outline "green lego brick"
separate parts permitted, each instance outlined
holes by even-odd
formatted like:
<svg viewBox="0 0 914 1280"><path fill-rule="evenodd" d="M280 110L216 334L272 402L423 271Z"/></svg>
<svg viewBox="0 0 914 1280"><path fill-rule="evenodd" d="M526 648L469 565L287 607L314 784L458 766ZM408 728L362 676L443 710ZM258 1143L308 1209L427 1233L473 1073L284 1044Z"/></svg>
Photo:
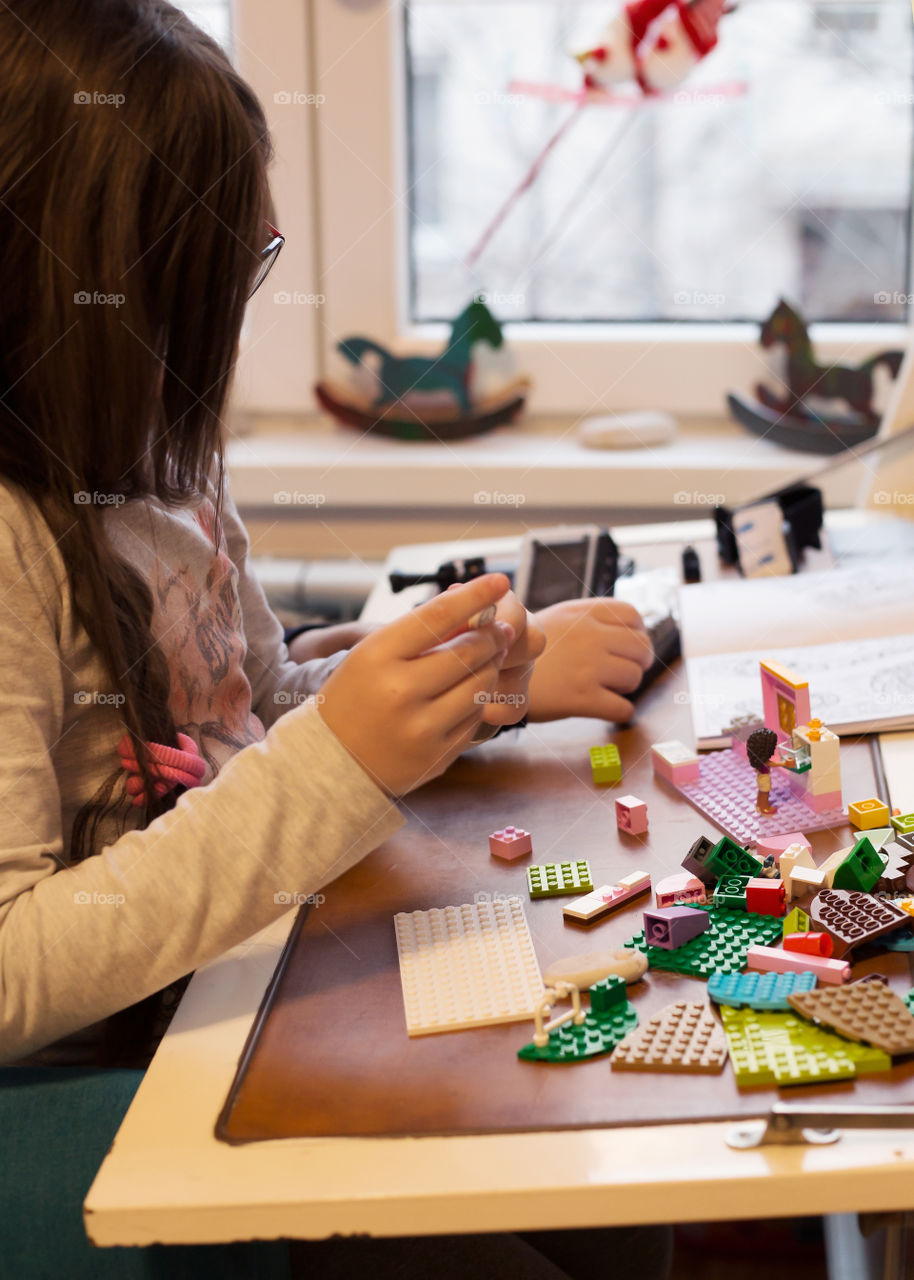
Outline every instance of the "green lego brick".
<svg viewBox="0 0 914 1280"><path fill-rule="evenodd" d="M527 868L527 885L529 894L532 899L577 894L582 895L593 891L592 874L587 860L579 860L574 862L569 862L534 865Z"/></svg>
<svg viewBox="0 0 914 1280"><path fill-rule="evenodd" d="M520 1049L517 1056L522 1060L558 1063L573 1063L610 1052L639 1024L635 1007L626 998L626 983L619 975L610 975L592 986L590 992L591 1006L582 1023L577 1025L570 1021L550 1033L548 1045L538 1046L531 1042Z"/></svg>
<svg viewBox="0 0 914 1280"><path fill-rule="evenodd" d="M738 875L753 878L761 875L762 863L746 849L725 835L714 847L707 859L706 867L719 878L729 875Z"/></svg>
<svg viewBox="0 0 914 1280"><path fill-rule="evenodd" d="M622 945L645 952L650 968L706 979L715 971L727 973L741 970L745 965L749 947L753 945L776 945L781 939L781 922L779 918L713 907L694 906L690 909L706 911L710 918L710 928L675 950L647 946L643 931Z"/></svg>
<svg viewBox="0 0 914 1280"><path fill-rule="evenodd" d="M840 865L835 873L833 884L834 889L855 890L868 894L875 886L882 874L885 863L883 859L876 851L866 836L862 836L857 842L848 856Z"/></svg>
<svg viewBox="0 0 914 1280"><path fill-rule="evenodd" d="M914 1014L914 989L912 989L903 999L909 1010Z"/></svg>
<svg viewBox="0 0 914 1280"><path fill-rule="evenodd" d="M713 906L743 912L747 911L746 890L751 877L740 875L727 875L720 878L713 892Z"/></svg>
<svg viewBox="0 0 914 1280"><path fill-rule="evenodd" d="M622 779L622 769L619 751L617 746L611 744L604 746L595 746L590 749L590 759L593 777L593 781L597 784L603 785L617 782Z"/></svg>
<svg viewBox="0 0 914 1280"><path fill-rule="evenodd" d="M905 834L914 833L914 813L909 814L895 815L890 818L890 822L895 831Z"/></svg>
<svg viewBox="0 0 914 1280"><path fill-rule="evenodd" d="M782 938L792 933L801 933L810 931L810 919L807 913L797 906L784 918L782 928Z"/></svg>
<svg viewBox="0 0 914 1280"><path fill-rule="evenodd" d="M880 1050L846 1040L790 1013L764 1012L746 1008L737 1010L724 1005L720 1010L738 1086L744 1088L759 1085L792 1085L850 1079L857 1075L890 1070L891 1058Z"/></svg>

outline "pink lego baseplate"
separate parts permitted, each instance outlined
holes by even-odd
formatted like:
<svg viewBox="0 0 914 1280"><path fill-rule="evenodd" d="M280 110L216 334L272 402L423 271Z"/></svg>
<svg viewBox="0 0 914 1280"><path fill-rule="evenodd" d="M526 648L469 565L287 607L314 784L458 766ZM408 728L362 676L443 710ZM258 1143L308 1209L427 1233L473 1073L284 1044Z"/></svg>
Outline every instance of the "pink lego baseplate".
<svg viewBox="0 0 914 1280"><path fill-rule="evenodd" d="M732 748L703 755L700 762L701 778L675 787L697 809L710 818L729 836L744 845L755 845L761 837L800 831L806 832L848 827L848 816L841 807L816 812L794 795L789 780L780 776L784 770L772 770L770 802L779 811L773 816L760 815L756 810L757 774Z"/></svg>

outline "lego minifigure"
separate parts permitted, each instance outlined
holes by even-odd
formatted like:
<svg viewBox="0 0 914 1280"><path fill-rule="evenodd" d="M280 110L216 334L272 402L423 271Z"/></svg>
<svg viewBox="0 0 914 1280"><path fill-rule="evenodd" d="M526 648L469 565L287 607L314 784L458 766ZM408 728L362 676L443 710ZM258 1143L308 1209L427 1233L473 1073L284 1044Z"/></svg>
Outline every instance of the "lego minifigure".
<svg viewBox="0 0 914 1280"><path fill-rule="evenodd" d="M756 807L759 814L770 815L777 813L777 809L770 804L771 772L772 767L789 768L784 762L773 759L778 745L777 733L768 728L760 728L751 733L746 742L747 761L757 774L757 794Z"/></svg>

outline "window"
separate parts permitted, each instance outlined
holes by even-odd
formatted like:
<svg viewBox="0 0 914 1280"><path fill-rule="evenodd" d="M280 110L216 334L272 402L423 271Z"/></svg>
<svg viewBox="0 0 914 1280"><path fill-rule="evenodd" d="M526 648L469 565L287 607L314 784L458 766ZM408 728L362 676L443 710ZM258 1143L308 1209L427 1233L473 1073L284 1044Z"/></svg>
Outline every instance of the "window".
<svg viewBox="0 0 914 1280"><path fill-rule="evenodd" d="M181 9L188 17L220 43L227 50L231 50L231 0L173 0L177 8Z"/></svg>

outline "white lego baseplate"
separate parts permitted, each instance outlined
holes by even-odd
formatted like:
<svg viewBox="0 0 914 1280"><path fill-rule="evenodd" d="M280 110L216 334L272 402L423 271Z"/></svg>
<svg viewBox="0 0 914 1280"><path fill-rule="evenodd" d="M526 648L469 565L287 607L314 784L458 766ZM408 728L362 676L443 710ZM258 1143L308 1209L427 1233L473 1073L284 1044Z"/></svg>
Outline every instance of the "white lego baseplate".
<svg viewBox="0 0 914 1280"><path fill-rule="evenodd" d="M493 901L398 914L394 917L408 1036L417 1036L530 1019L545 990L521 900L518 896Z"/></svg>

